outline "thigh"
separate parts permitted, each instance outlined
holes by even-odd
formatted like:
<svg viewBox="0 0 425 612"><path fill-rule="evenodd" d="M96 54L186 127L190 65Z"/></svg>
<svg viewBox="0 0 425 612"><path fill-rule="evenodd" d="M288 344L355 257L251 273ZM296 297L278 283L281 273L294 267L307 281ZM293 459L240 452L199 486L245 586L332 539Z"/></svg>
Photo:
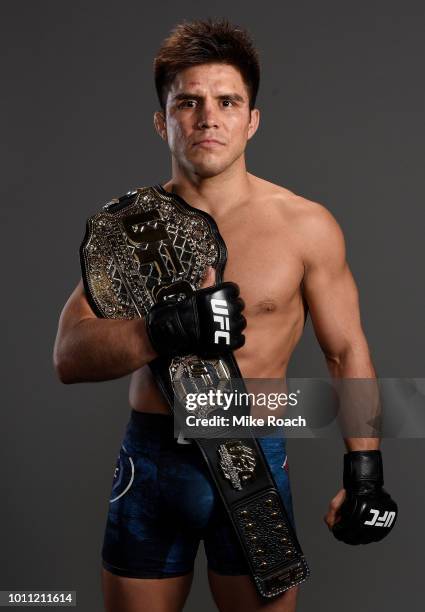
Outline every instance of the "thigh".
<svg viewBox="0 0 425 612"><path fill-rule="evenodd" d="M299 587L294 587L275 598L268 600L261 598L258 593L250 576L246 575L221 575L209 569L208 572L208 579L212 595L218 608L219 612L233 612L241 610L245 612L267 611L268 612L295 612L297 598Z"/></svg>
<svg viewBox="0 0 425 612"><path fill-rule="evenodd" d="M116 575L102 568L102 587L105 612L161 612L181 612L189 592L193 577L193 571L182 576L160 579L146 579L125 577Z"/></svg>

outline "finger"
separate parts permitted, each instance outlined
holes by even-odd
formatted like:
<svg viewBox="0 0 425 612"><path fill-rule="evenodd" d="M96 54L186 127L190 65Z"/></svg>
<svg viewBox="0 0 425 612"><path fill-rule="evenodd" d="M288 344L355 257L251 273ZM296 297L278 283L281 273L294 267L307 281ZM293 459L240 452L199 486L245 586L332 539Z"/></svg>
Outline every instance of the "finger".
<svg viewBox="0 0 425 612"><path fill-rule="evenodd" d="M242 315L240 315L235 321L233 327L234 331L239 332L246 328L247 324L247 322L246 318Z"/></svg>
<svg viewBox="0 0 425 612"><path fill-rule="evenodd" d="M245 335L241 334L239 340L236 345L234 349L234 350L238 350L238 349L243 347L245 345L245 341L246 341Z"/></svg>
<svg viewBox="0 0 425 612"><path fill-rule="evenodd" d="M227 298L233 301L234 302L236 302L239 297L240 289L238 284L233 281L224 281L222 285L225 289Z"/></svg>
<svg viewBox="0 0 425 612"><path fill-rule="evenodd" d="M335 518L333 514L329 511L326 514L323 519L329 529L331 529L335 521Z"/></svg>
<svg viewBox="0 0 425 612"><path fill-rule="evenodd" d="M341 518L338 513L338 511L327 511L329 512L325 515L324 520L327 525L329 529L332 529L337 522L339 522L340 518Z"/></svg>
<svg viewBox="0 0 425 612"><path fill-rule="evenodd" d="M346 494L345 490L341 489L334 498L330 502L328 511L324 518L325 522L331 530L335 523L340 519L339 512L341 506L345 498Z"/></svg>
<svg viewBox="0 0 425 612"><path fill-rule="evenodd" d="M212 266L208 266L204 277L201 284L200 288L210 287L215 285L216 275L216 270Z"/></svg>

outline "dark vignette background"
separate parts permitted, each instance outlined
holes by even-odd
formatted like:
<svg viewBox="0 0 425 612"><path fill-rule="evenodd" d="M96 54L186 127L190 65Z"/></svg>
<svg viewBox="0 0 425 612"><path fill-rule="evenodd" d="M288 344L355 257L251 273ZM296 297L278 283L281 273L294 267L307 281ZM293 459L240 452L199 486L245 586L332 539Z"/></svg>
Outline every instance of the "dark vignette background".
<svg viewBox="0 0 425 612"><path fill-rule="evenodd" d="M425 346L423 331L424 291L422 272L423 235L424 51L425 10L422 2L247 2L171 2L27 1L1 2L2 121L3 176L1 183L3 310L2 343L4 350L1 423L0 589L77 589L79 611L102 611L100 584L100 551L115 460L128 416L127 379L94 384L60 385L53 372L51 354L59 312L80 277L78 251L87 218L108 200L132 188L169 179L170 166L167 148L153 130L152 115L157 106L152 79L152 60L161 40L181 18L223 16L250 29L261 51L263 71L258 104L262 112L261 127L246 151L249 171L326 205L340 222L346 236L348 259L360 290L363 322L379 376L422 377ZM322 520L329 501L341 485L343 444L326 440L290 440L289 445L291 475L299 535L313 573L302 589L298 610L355 611L422 611L425 494L422 476L423 440L387 440L383 444L386 485L401 506L398 528L380 544L360 548L346 547L332 538ZM326 376L325 364L309 325L289 370L292 376ZM197 571L186 611L213 610L205 574L205 558L201 547L197 562Z"/></svg>

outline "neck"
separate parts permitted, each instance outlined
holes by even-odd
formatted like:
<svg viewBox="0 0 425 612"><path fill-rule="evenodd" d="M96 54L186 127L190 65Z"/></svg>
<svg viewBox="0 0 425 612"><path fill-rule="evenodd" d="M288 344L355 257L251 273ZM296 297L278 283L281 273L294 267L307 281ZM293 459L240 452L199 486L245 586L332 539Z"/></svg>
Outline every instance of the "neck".
<svg viewBox="0 0 425 612"><path fill-rule="evenodd" d="M165 190L177 194L194 207L204 211L216 218L230 211L248 199L249 193L252 187L252 177L243 166L237 171L228 169L224 172L212 177L201 177L197 175L187 175L180 171L173 171L171 179L162 185Z"/></svg>

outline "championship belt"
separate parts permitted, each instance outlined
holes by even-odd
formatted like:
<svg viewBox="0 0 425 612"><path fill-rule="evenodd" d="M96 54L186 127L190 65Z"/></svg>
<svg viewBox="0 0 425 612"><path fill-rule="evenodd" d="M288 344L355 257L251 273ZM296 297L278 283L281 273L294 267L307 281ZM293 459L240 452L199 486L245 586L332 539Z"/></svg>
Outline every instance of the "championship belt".
<svg viewBox="0 0 425 612"><path fill-rule="evenodd" d="M86 232L80 251L83 281L88 300L97 316L118 319L144 318L154 304L161 301L183 299L200 287L208 266L215 267L217 283L221 282L227 255L227 250L214 219L207 213L191 206L179 196L165 191L161 185L139 188L104 205L103 210L88 219ZM279 494L260 445L253 436L241 440L233 436L193 439L202 453L240 542L258 591L263 597L271 598L304 581L309 575L309 569ZM158 357L149 363L157 383L175 416L181 416L185 411L183 400L188 392L229 385L233 379L243 380L233 352L223 357L208 359L191 355L170 358ZM208 405L195 415L204 417L211 410Z"/></svg>

